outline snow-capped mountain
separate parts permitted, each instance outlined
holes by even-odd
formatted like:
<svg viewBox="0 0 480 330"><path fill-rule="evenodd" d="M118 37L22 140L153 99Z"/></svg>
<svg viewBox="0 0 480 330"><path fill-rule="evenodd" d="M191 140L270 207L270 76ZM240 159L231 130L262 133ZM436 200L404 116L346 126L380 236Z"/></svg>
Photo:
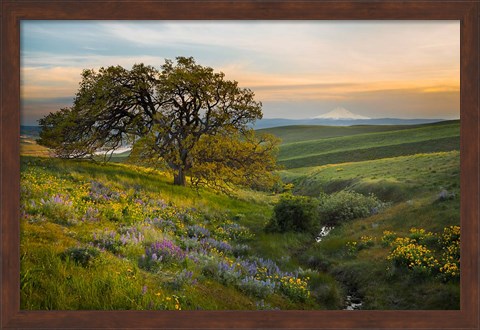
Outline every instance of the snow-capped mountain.
<svg viewBox="0 0 480 330"><path fill-rule="evenodd" d="M371 118L353 113L342 107L338 107L333 110L327 113L314 117L312 118L317 119L321 119L342 120L354 120L361 119L365 120L367 119L371 119Z"/></svg>

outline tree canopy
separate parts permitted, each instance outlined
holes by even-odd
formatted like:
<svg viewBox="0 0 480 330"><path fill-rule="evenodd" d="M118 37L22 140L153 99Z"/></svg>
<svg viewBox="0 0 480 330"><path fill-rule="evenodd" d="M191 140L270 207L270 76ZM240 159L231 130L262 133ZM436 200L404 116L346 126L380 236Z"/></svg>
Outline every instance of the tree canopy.
<svg viewBox="0 0 480 330"><path fill-rule="evenodd" d="M57 156L63 158L82 158L93 157L100 152L110 156L117 149L128 145L133 147L130 157L134 161L168 169L173 173L175 185L186 185L186 176L190 176L192 184L225 187L230 184L259 187L271 186L276 180L272 172L276 167L275 157L279 140L273 136L266 134L257 135L250 126L258 119L262 119L261 102L255 101L253 91L238 86L238 82L226 80L224 74L215 72L212 68L198 65L192 57L177 57L175 62L167 59L159 70L151 66L136 63L130 71L118 65L96 70L83 70L81 82L72 106L47 115L39 121L41 128L39 143L52 149Z"/></svg>

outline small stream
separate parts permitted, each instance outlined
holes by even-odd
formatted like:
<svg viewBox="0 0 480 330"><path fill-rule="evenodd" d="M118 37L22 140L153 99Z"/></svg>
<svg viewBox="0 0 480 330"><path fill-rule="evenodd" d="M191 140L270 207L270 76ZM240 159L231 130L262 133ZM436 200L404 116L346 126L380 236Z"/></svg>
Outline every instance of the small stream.
<svg viewBox="0 0 480 330"><path fill-rule="evenodd" d="M344 310L358 310L362 309L363 302L362 302L360 298L355 297L351 295L347 295L345 303L345 306Z"/></svg>
<svg viewBox="0 0 480 330"><path fill-rule="evenodd" d="M346 297L344 309L342 310L358 310L362 309L363 301L359 298L352 295L347 295ZM315 239L317 243L322 241L335 227L333 226L323 226L321 229L320 233L318 235Z"/></svg>
<svg viewBox="0 0 480 330"><path fill-rule="evenodd" d="M317 243L322 241L322 239L328 235L334 228L334 226L323 226L321 229L320 233L318 235L315 239Z"/></svg>

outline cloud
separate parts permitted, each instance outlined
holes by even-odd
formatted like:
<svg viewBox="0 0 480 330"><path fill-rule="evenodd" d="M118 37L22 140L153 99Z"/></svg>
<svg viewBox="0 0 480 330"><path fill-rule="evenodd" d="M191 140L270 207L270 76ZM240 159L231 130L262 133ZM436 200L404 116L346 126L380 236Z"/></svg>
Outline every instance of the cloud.
<svg viewBox="0 0 480 330"><path fill-rule="evenodd" d="M148 56L131 57L115 56L100 56L96 55L84 56L68 56L59 55L46 57L44 54L38 54L31 59L24 59L25 65L21 69L21 92L22 98L30 99L33 98L41 99L42 98L73 97L77 91L79 83L81 80L81 74L84 69L93 69L97 70L101 67L106 67L112 65L120 65L126 68L131 68L135 63L158 64L157 67L164 63L164 58Z"/></svg>
<svg viewBox="0 0 480 330"><path fill-rule="evenodd" d="M274 111L272 104L278 109L290 109L289 115L302 113L302 106L311 110L325 106L327 111L343 102L360 107L371 117L374 111L399 111L397 115L402 116L408 111L392 104L397 103L415 110L412 115L434 114L433 106L441 108L451 107L452 116L458 113L459 105L452 101L458 95L460 76L460 25L458 21L335 21L157 21L96 21L22 21L21 39L22 98L32 101L73 97L78 87L81 71L86 68L98 68L102 66L119 65L129 68L136 62L160 67L166 58L180 56L194 56L198 63L224 72L227 79L238 81L241 87L251 88L265 105L265 112ZM291 105L298 105L298 110L291 112Z"/></svg>

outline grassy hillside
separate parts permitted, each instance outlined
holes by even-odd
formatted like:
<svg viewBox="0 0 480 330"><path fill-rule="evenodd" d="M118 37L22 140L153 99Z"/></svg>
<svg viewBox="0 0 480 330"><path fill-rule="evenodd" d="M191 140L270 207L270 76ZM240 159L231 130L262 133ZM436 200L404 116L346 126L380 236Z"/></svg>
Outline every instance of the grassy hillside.
<svg viewBox="0 0 480 330"><path fill-rule="evenodd" d="M362 309L412 309L416 310L427 309L459 309L460 301L459 272L457 267L447 261L459 257L459 241L450 241L454 231L459 238L459 197L447 200L442 200L429 196L398 203L379 213L364 219L358 219L332 230L330 234L319 243L313 244L303 251L301 259L308 267L329 273L346 286L345 292L363 302ZM447 251L452 251L452 256L448 255Z"/></svg>
<svg viewBox="0 0 480 330"><path fill-rule="evenodd" d="M222 195L206 190L199 193L189 188L170 185L171 178L157 171L117 164L100 165L85 161L60 160L45 158L22 157L22 231L21 244L22 266L21 277L22 293L22 309L281 309L309 309L336 308L342 304L341 296L327 302L314 292L309 279L316 279L319 284L336 287L336 282L328 276L318 280L318 275L300 271L295 263L282 264L275 260L266 258L253 243L270 217L271 205L277 197L250 191L239 191L235 198Z"/></svg>
<svg viewBox="0 0 480 330"><path fill-rule="evenodd" d="M460 184L459 121L407 127L401 130L371 131L356 126L353 134L335 137L329 135L347 129L342 127L325 129L324 136L316 140L308 137L308 130L300 134L301 128L290 128L291 137L283 127L277 131L286 138L280 149L279 163L287 168L280 172L285 183L290 183L296 195L318 196L322 193L333 194L340 191L355 191L364 194L373 194L389 205L383 211L366 218L357 219L334 228L321 242L310 245L298 253L301 263L320 272L327 272L343 284L346 292L362 303L362 309L423 309L425 305L433 309L459 309L458 267L447 263L444 267L452 267L450 273L455 279L440 281L431 277L443 277L433 265L410 266L398 255L407 250L410 256L430 255L434 262L446 257L443 251L458 251L458 241L446 247L451 230L458 231L460 220ZM301 138L295 139L295 130Z"/></svg>
<svg viewBox="0 0 480 330"><path fill-rule="evenodd" d="M294 194L317 197L323 192L333 196L342 190L376 195L383 203L381 208L364 217L341 223L318 243L310 233L300 232L273 233L264 231L280 195L238 189L236 196L226 196L207 189L197 192L187 187L172 186L170 175L149 169L116 163L107 164L26 156L22 157L21 309L229 309L343 309L348 295L362 303L361 309L459 309L458 257L460 192L459 122L451 122L410 127L330 127L325 129L275 128L288 133L290 142L281 146L281 153L291 150L290 167L280 172L285 183L290 183ZM22 155L48 156L48 150L36 145L33 140L22 141ZM339 214L349 214L348 205Z"/></svg>
<svg viewBox="0 0 480 330"><path fill-rule="evenodd" d="M411 155L419 153L444 151L459 150L460 130L459 121L426 125L421 125L400 130L370 133L364 133L357 127L356 134L339 137L326 138L288 143L283 143L280 148L279 157L279 163L287 168L305 167L319 165L384 158L403 155ZM364 130L371 130L368 126Z"/></svg>
<svg viewBox="0 0 480 330"><path fill-rule="evenodd" d="M49 156L49 152L48 148L38 145L34 139L30 137L21 136L20 141L20 151L22 155L29 156L36 156L47 157Z"/></svg>
<svg viewBox="0 0 480 330"><path fill-rule="evenodd" d="M359 134L373 133L405 130L413 128L418 128L430 126L440 126L454 124L458 124L459 120L451 120L428 124L404 125L363 125L341 126L302 125L290 126L283 126L256 130L260 132L273 134L281 138L284 144L322 139L327 138L349 136Z"/></svg>
<svg viewBox="0 0 480 330"><path fill-rule="evenodd" d="M335 164L313 167L300 168L282 171L281 174L285 182L293 184L295 193L313 196L317 195L322 191L330 193L344 189L354 190L364 193L374 193L384 201L403 201L424 194L437 194L444 189L459 192L460 166L460 158L459 151L450 151L379 159L367 161Z"/></svg>
<svg viewBox="0 0 480 330"><path fill-rule="evenodd" d="M311 125L296 125L294 126L283 126L256 130L261 133L268 133L273 134L281 138L284 144L322 139L327 138L338 137L369 133L392 131L414 128L418 125L365 125L343 126L333 126Z"/></svg>

